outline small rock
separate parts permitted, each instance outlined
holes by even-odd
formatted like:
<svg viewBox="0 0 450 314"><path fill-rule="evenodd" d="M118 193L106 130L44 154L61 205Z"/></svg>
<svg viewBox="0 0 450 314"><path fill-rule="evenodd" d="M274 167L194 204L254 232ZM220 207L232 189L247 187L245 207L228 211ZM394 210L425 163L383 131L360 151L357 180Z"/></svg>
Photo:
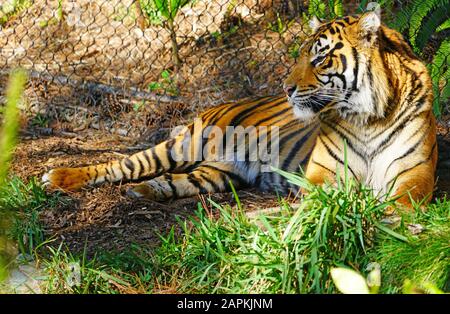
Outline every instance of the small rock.
<svg viewBox="0 0 450 314"><path fill-rule="evenodd" d="M422 225L418 224L408 224L407 227L411 234L415 235L419 234L423 232L425 228Z"/></svg>

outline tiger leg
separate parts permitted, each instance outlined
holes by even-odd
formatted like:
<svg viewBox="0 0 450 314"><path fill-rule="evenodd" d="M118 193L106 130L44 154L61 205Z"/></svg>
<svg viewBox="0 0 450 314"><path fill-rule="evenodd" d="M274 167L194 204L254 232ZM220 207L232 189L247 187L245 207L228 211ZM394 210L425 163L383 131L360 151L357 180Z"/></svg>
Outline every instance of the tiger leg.
<svg viewBox="0 0 450 314"><path fill-rule="evenodd" d="M190 165L194 163L196 159L183 158L179 158L179 155L183 156L182 147L182 137L178 137L159 144L147 150L139 152L123 159L101 164L75 168L60 168L54 169L46 173L42 178L44 185L54 188L71 191L81 189L83 186L99 184L105 182L117 182L123 180L135 180L145 177L155 177L163 173L176 170Z"/></svg>
<svg viewBox="0 0 450 314"><path fill-rule="evenodd" d="M434 188L434 166L431 160L426 163L421 164L406 172L397 178L394 197L399 197L396 201L400 206L400 208L409 211L414 210L413 202L417 202L425 201L426 204L431 199Z"/></svg>
<svg viewBox="0 0 450 314"><path fill-rule="evenodd" d="M418 163L402 167L402 172L396 176L394 190L394 196L400 197L396 201L400 205L400 209L404 209L408 211L414 210L413 202L417 203L423 201L427 204L430 200L433 193L435 182L435 174L438 156L438 150L436 138L436 134L435 121L431 112L431 126L429 129L428 135L425 140L421 145L422 151L421 150L422 155L413 159Z"/></svg>
<svg viewBox="0 0 450 314"><path fill-rule="evenodd" d="M231 182L235 188L242 188L248 184L241 175L235 172L233 165L224 163L211 163L199 166L189 173L168 173L137 185L129 190L128 193L130 196L161 201L173 198L180 198L194 196L198 194L202 194L229 191Z"/></svg>
<svg viewBox="0 0 450 314"><path fill-rule="evenodd" d="M336 173L334 170L327 167L321 163L316 161L312 157L308 163L306 170L305 175L309 182L315 185L322 185L326 183L333 184L336 182ZM305 193L309 192L302 188L301 191L302 194L307 194Z"/></svg>

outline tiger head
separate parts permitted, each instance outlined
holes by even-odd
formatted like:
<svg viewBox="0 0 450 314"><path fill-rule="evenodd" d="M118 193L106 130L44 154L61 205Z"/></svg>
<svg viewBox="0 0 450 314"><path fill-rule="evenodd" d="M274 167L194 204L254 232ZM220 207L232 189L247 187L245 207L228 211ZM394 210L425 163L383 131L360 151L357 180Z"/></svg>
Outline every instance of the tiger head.
<svg viewBox="0 0 450 314"><path fill-rule="evenodd" d="M283 86L289 101L299 119L306 121L316 117L319 113L336 112L343 118L357 117L366 120L371 117L382 117L389 94L389 82L383 66L383 61L378 49L381 25L379 16L374 12L369 12L359 16L349 16L337 19L322 25L317 18L313 18L310 23L313 34L307 38L300 48L300 55L290 74L285 81Z"/></svg>

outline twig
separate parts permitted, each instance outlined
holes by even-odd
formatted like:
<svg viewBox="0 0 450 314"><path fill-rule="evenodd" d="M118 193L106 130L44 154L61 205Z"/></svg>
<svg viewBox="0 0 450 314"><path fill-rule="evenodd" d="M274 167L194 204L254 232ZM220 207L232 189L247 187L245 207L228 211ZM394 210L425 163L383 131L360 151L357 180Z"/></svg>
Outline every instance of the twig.
<svg viewBox="0 0 450 314"><path fill-rule="evenodd" d="M261 215L271 214L275 214L280 212L283 210L281 205L276 207L273 207L260 209L252 211L246 212L245 215L247 217L250 219L254 219ZM294 210L299 208L300 206L300 204L296 203L290 203L289 206Z"/></svg>
<svg viewBox="0 0 450 314"><path fill-rule="evenodd" d="M72 79L64 75L53 75L45 71L38 71L31 69L29 71L29 77L33 79L38 79L55 83L61 85L70 86L76 88L86 89L92 92L96 92L112 94L126 96L144 100L166 102L182 102L183 98L180 96L159 95L154 93L150 93L134 87L124 88L126 87L121 88L94 82L84 82L80 80ZM0 74L8 74L9 70L0 70Z"/></svg>
<svg viewBox="0 0 450 314"><path fill-rule="evenodd" d="M226 53L222 54L218 57L215 60L215 62L219 61L222 58L229 55L234 54L243 50L254 49L256 49L256 47L252 46L249 46L241 48L237 49L234 49Z"/></svg>

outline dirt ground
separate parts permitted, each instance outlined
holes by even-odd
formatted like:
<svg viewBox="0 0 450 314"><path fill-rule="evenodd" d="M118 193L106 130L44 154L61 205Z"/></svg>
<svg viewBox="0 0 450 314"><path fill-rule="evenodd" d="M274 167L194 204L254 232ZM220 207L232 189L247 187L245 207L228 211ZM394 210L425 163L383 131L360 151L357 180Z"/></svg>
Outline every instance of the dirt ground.
<svg viewBox="0 0 450 314"><path fill-rule="evenodd" d="M65 194L56 208L45 208L41 214L48 238L56 238L55 245L63 241L74 252L82 252L86 245L88 256L100 250L122 250L134 243L153 245L159 243L159 234L165 235L173 226L177 226L176 215L183 219L193 214L199 201L205 203L207 196L184 199L161 203L150 201L130 199L125 193L132 183L125 184L107 184L93 188L87 188L77 193ZM27 130L22 136L21 141L17 148L11 172L25 180L35 177L40 178L44 172L56 167L67 166L79 166L102 162L121 157L125 154L130 154L150 146L151 144L138 146L135 139L90 131L73 138L69 138L59 135L37 135L36 130ZM276 206L276 195L259 193L253 189L239 192L241 201L248 210ZM215 202L236 204L231 193L219 193L210 196Z"/></svg>
<svg viewBox="0 0 450 314"><path fill-rule="evenodd" d="M159 242L159 234L165 235L173 226L177 226L176 215L183 219L193 214L199 202L207 205L207 196L183 199L161 203L150 201L130 199L125 193L132 183L125 184L107 184L93 188L87 188L77 193L65 194L56 208L45 208L41 214L48 238L55 238L55 246L62 241L74 252L82 252L85 247L89 256L100 250L122 250L134 243L156 246ZM108 161L150 147L153 143L145 142L137 142L135 138L121 137L93 130L81 132L76 137L68 137L62 134L45 135L39 134L39 129L30 128L23 130L20 143L17 148L11 171L26 181L34 176L40 178L44 172L56 167L67 166L79 166ZM439 159L436 197L442 197L450 191L450 134L447 122L440 121L439 126ZM266 194L253 190L243 190L238 193L242 203L249 210L277 206L277 196L270 194ZM231 193L217 193L209 196L218 203L229 203L234 206L235 202Z"/></svg>

